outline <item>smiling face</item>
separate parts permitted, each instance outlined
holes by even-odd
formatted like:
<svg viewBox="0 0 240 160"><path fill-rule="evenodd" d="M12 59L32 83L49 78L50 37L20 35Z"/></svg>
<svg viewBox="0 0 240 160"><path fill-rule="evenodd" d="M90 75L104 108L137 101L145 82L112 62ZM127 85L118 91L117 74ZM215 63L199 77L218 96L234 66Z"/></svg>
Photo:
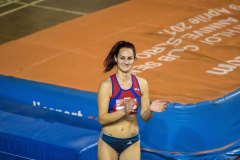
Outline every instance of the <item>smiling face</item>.
<svg viewBox="0 0 240 160"><path fill-rule="evenodd" d="M125 73L130 72L131 68L133 67L135 60L134 53L132 49L130 48L121 48L119 51L118 55L119 56L115 57L115 61L117 62L117 66L119 70Z"/></svg>

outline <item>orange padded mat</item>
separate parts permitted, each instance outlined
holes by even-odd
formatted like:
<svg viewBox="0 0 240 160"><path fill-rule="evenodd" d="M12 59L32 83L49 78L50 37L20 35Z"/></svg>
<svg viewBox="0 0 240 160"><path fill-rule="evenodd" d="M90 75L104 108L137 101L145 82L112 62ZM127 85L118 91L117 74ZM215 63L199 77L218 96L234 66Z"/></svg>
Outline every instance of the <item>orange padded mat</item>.
<svg viewBox="0 0 240 160"><path fill-rule="evenodd" d="M97 92L99 82L110 75L102 73L103 68L102 63L108 52L114 43L119 40L126 40L136 44L138 59L133 70L136 74L147 79L149 83L151 98L161 98L182 103L194 103L206 100L212 100L225 95L235 90L240 87L240 2L237 0L188 0L183 1L173 0L132 0L122 4L87 15L41 31L20 39L4 44L0 46L0 74L7 75L74 88Z"/></svg>

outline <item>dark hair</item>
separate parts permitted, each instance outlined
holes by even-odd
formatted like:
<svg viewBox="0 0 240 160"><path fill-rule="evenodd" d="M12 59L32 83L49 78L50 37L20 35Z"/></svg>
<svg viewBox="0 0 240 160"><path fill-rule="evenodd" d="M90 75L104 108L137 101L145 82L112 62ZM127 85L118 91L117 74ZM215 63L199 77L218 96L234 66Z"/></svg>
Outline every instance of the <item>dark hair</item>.
<svg viewBox="0 0 240 160"><path fill-rule="evenodd" d="M135 47L132 43L125 41L118 41L112 48L109 53L105 60L104 61L103 66L104 64L104 70L103 72L105 73L111 70L115 67L117 63L115 61L114 56L116 56L117 58L120 49L123 48L128 48L132 49L132 50L134 54L134 59L136 59L136 51Z"/></svg>

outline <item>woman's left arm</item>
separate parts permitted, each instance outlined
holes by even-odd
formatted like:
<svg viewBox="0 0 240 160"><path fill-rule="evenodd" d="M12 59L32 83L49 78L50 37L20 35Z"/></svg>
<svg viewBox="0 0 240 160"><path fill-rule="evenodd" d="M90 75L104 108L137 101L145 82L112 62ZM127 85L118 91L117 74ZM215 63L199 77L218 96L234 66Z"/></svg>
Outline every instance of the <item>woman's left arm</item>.
<svg viewBox="0 0 240 160"><path fill-rule="evenodd" d="M160 99L153 100L151 104L150 105L149 94L149 89L147 81L145 79L139 78L139 82L142 93L141 102L141 118L145 121L149 120L151 118L152 114L152 112L161 112L165 111L165 109L168 103L167 101Z"/></svg>
<svg viewBox="0 0 240 160"><path fill-rule="evenodd" d="M150 119L152 115L152 111L150 109L149 91L148 84L146 80L142 78L137 78L139 79L139 83L141 90L142 94L141 99L141 110L140 114L142 119L145 121L149 120Z"/></svg>

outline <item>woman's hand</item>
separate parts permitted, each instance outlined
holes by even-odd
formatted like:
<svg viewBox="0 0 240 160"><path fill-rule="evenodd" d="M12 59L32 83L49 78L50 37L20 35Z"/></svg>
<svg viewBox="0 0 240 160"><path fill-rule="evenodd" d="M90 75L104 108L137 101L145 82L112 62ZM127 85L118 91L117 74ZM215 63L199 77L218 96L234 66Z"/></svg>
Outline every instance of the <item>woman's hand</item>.
<svg viewBox="0 0 240 160"><path fill-rule="evenodd" d="M164 112L166 107L168 103L167 101L160 99L156 99L158 100L153 100L151 104L150 105L150 110L153 112Z"/></svg>
<svg viewBox="0 0 240 160"><path fill-rule="evenodd" d="M126 115L133 111L135 109L136 105L136 103L134 99L130 98L131 99L125 99L124 101L124 105L125 107L124 108Z"/></svg>

